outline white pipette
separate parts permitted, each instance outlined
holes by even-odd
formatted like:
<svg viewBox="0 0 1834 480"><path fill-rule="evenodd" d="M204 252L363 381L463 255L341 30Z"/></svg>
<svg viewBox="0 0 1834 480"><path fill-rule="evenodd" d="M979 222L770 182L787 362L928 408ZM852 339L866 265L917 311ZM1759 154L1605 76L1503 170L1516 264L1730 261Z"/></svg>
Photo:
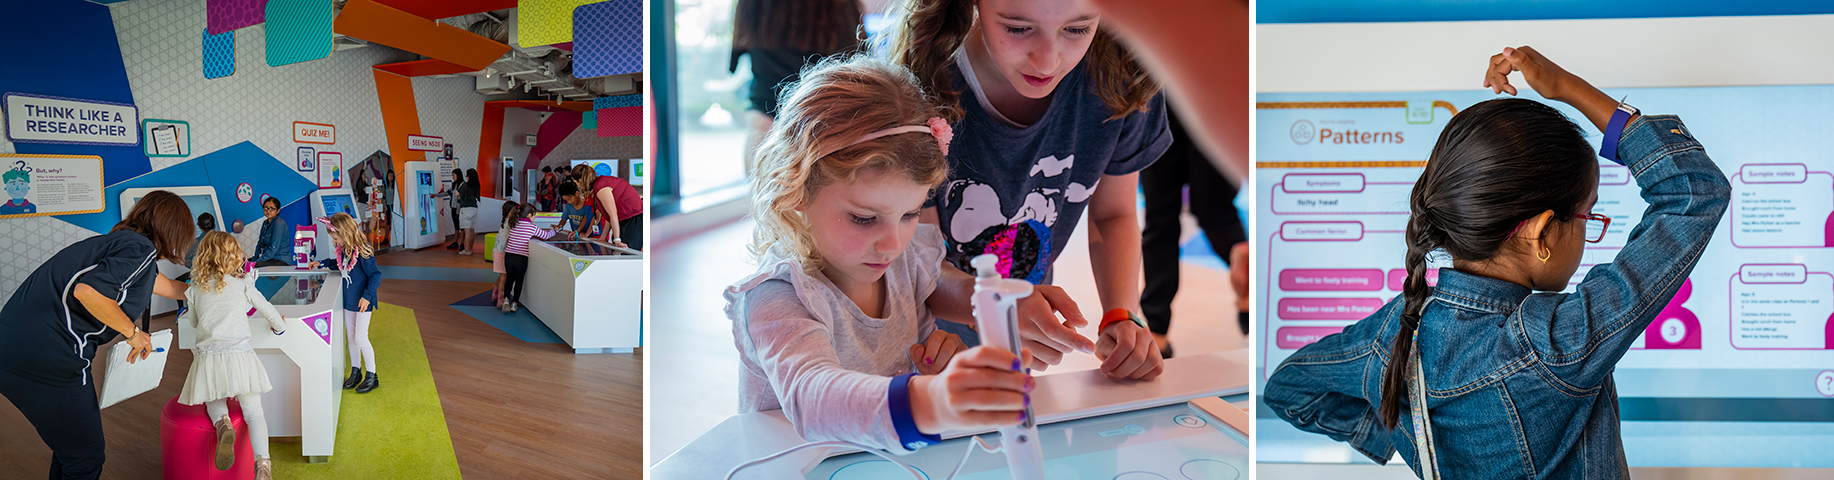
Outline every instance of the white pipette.
<svg viewBox="0 0 1834 480"><path fill-rule="evenodd" d="M982 345L1006 348L1016 355L1021 352L1022 344L1018 334L1016 302L1032 293L1034 286L1023 280L1001 278L996 269L998 257L988 254L973 257L970 263L977 273L972 304ZM1042 451L1034 414L1029 405L1024 408L1025 420L1018 425L998 429L1010 471L1014 480L1040 480L1044 479Z"/></svg>

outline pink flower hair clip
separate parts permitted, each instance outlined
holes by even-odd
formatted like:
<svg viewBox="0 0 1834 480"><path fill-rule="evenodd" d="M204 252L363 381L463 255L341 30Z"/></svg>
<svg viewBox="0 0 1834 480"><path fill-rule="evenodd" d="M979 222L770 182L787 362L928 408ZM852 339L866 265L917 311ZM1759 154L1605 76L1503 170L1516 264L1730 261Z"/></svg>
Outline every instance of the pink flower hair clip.
<svg viewBox="0 0 1834 480"><path fill-rule="evenodd" d="M945 120L939 117L931 117L927 122L932 136L936 138L939 148L945 157L948 155L949 147L953 137L952 128Z"/></svg>

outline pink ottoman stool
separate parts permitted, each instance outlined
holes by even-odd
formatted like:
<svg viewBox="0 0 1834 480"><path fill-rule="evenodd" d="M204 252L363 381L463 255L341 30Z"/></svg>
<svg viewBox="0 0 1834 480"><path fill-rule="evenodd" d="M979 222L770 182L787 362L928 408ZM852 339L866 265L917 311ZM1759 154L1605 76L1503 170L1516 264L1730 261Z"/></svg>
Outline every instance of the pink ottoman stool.
<svg viewBox="0 0 1834 480"><path fill-rule="evenodd" d="M254 477L254 457L251 444L247 440L247 430L238 404L232 399L228 400L230 421L237 434L238 441L235 450L235 462L229 470L219 471L215 467L216 430L203 405L188 406L178 403L176 396L165 404L161 414L161 447L164 478L168 480L248 480Z"/></svg>

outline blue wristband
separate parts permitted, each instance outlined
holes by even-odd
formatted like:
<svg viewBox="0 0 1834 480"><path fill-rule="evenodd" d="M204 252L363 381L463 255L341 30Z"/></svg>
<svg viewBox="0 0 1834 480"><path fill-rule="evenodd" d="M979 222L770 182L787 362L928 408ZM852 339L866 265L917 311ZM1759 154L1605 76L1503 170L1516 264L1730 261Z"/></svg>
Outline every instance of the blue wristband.
<svg viewBox="0 0 1834 480"><path fill-rule="evenodd" d="M1608 123L1601 142L1600 156L1620 165L1625 165L1618 155L1617 149L1622 132L1631 116L1637 113L1636 108L1620 103L1619 107L1615 110Z"/></svg>
<svg viewBox="0 0 1834 480"><path fill-rule="evenodd" d="M908 450L917 450L942 442L940 435L925 435L916 427L909 398L909 384L915 373L910 373L891 378L888 390L888 401L891 419L900 443Z"/></svg>

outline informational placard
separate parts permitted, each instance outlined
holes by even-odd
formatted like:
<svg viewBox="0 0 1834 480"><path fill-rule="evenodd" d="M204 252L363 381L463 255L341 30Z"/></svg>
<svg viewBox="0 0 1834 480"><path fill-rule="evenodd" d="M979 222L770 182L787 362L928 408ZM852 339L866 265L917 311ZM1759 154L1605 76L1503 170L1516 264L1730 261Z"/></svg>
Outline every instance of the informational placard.
<svg viewBox="0 0 1834 480"><path fill-rule="evenodd" d="M525 134L525 147L535 147L537 144L537 136L533 134Z"/></svg>
<svg viewBox="0 0 1834 480"><path fill-rule="evenodd" d="M439 152L444 150L445 143L442 137L437 137L417 135L408 135L409 149L415 151L428 151Z"/></svg>
<svg viewBox="0 0 1834 480"><path fill-rule="evenodd" d="M335 125L296 121L293 124L294 143L303 143L329 145L336 143Z"/></svg>
<svg viewBox="0 0 1834 480"><path fill-rule="evenodd" d="M99 156L63 155L0 154L0 179L8 200L0 204L0 219L40 216L93 213L102 211L105 205L103 194L103 161Z"/></svg>
<svg viewBox="0 0 1834 480"><path fill-rule="evenodd" d="M329 152L321 151L316 154L318 169L318 184L320 188L337 188L342 187L343 180L342 159L340 152Z"/></svg>
<svg viewBox="0 0 1834 480"><path fill-rule="evenodd" d="M630 175L629 182L634 186L641 186L645 185L646 174L645 169L645 160L641 158L630 159Z"/></svg>
<svg viewBox="0 0 1834 480"><path fill-rule="evenodd" d="M0 102L4 104L8 140L15 142L90 145L132 146L140 143L140 121L136 107L128 104L8 92Z"/></svg>
<svg viewBox="0 0 1834 480"><path fill-rule="evenodd" d="M439 167L437 172L441 191L447 191L451 190L455 179L454 178L452 172L456 167L456 160L449 157L443 157L438 160Z"/></svg>
<svg viewBox="0 0 1834 480"><path fill-rule="evenodd" d="M317 163L315 149L302 146L297 148L297 170L301 172L313 172Z"/></svg>
<svg viewBox="0 0 1834 480"><path fill-rule="evenodd" d="M175 120L153 119L147 119L142 122L142 133L147 140L144 144L144 151L148 157L186 157L192 154L190 128L187 122Z"/></svg>

